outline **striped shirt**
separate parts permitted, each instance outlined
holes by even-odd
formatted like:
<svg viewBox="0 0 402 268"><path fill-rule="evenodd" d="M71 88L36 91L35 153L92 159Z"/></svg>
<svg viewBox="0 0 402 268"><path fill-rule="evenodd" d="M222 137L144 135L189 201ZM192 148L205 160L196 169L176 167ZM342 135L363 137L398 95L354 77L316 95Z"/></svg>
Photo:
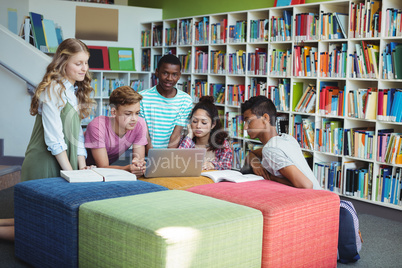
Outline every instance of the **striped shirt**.
<svg viewBox="0 0 402 268"><path fill-rule="evenodd" d="M151 88L140 92L143 97L143 99L140 104L140 116L144 118L147 124L150 137L151 137L152 146L155 148L167 148L173 130L176 125L185 127L188 123L188 119L192 108L192 99L188 94L178 89L176 96L172 98L166 98L159 94L155 86Z"/></svg>

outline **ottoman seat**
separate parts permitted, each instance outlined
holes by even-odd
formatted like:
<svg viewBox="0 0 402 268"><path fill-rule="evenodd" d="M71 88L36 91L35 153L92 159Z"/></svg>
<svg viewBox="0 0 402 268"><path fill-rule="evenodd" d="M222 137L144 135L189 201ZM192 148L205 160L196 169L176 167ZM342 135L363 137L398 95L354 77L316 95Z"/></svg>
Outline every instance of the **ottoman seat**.
<svg viewBox="0 0 402 268"><path fill-rule="evenodd" d="M339 217L339 196L329 191L306 189L299 189L274 182L265 180L239 183L224 182L193 187L186 190L191 192L205 195L258 209L262 212L264 219L262 267L337 267L337 252Z"/></svg>
<svg viewBox="0 0 402 268"><path fill-rule="evenodd" d="M78 183L69 183L62 178L48 178L23 182L16 185L14 192L15 238L15 253L17 257L36 267L78 267L78 210L80 205L86 202L110 198L167 190L167 188L157 185L141 181L100 182Z"/></svg>
<svg viewBox="0 0 402 268"><path fill-rule="evenodd" d="M79 212L79 266L84 267L170 267L174 268L183 267L217 268L228 267L241 267L248 268L261 267L262 228L262 216L260 211L228 202L180 190L172 190L91 202L81 205Z"/></svg>

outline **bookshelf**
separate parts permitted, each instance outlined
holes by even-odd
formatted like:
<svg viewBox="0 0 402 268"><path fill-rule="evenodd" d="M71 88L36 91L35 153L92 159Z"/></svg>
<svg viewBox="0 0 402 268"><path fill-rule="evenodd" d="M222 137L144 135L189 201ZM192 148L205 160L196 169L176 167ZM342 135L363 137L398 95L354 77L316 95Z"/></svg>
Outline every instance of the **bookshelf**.
<svg viewBox="0 0 402 268"><path fill-rule="evenodd" d="M195 103L202 94L215 94L224 124L231 136L235 154L234 167L239 167L247 151L262 145L258 141L250 140L244 132L242 118L240 114L240 103L252 96L263 94L274 100L278 110L277 132L286 132L297 138L323 188L351 198L402 211L402 203L395 200L402 194L397 189L402 171L402 163L395 161L398 151L384 160L387 148L394 141L397 148L402 127L399 114L397 102L394 103L395 121L392 115L392 101L402 98L398 88L402 88L402 68L398 63L402 50L402 30L400 14L402 3L398 0L366 1L340 0L298 5L212 14L142 23L141 28L148 31L158 25L164 25L163 32L172 33L172 27L177 26L177 40L163 46L143 45L141 50L150 54L149 67L155 55L161 55L168 50L183 58L187 57L187 64L178 85L191 95ZM157 38L151 32L149 39ZM171 38L165 34L162 39ZM142 70L148 72L152 68Z"/></svg>

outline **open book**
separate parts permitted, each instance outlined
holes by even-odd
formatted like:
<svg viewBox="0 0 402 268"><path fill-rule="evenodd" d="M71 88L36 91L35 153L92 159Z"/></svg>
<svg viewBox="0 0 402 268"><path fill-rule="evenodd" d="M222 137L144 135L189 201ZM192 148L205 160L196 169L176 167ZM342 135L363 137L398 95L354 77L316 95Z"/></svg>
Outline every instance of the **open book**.
<svg viewBox="0 0 402 268"><path fill-rule="evenodd" d="M202 172L201 175L209 178L213 180L215 183L223 181L227 181L239 183L240 182L244 182L260 180L264 180L265 179L261 176L256 175L252 174L242 174L241 172L232 170L219 170L217 171L212 171Z"/></svg>
<svg viewBox="0 0 402 268"><path fill-rule="evenodd" d="M136 175L124 170L115 169L109 168L92 168L94 169L82 170L73 170L69 171L61 170L60 175L70 183L81 182L91 182L114 181L133 181L137 180Z"/></svg>

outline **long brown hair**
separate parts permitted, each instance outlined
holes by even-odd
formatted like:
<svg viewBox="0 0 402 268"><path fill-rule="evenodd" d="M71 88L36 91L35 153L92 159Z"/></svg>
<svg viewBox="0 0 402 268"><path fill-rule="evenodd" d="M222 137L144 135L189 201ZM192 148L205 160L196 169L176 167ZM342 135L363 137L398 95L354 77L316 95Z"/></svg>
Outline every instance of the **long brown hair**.
<svg viewBox="0 0 402 268"><path fill-rule="evenodd" d="M56 52L53 57L52 62L47 67L46 73L37 88L31 102L30 113L32 116L38 114L39 100L41 93L47 90L47 93L50 99L50 88L55 86L55 83L60 85L60 89L57 96L62 100L62 94L66 89L64 86L63 82L66 78L66 66L69 59L76 54L83 51L89 54L89 49L81 40L70 38L63 41L58 47ZM95 102L89 97L93 89L91 86L91 78L88 70L83 81L77 81L76 85L79 89L75 92L78 99L80 119L87 117L91 112Z"/></svg>

